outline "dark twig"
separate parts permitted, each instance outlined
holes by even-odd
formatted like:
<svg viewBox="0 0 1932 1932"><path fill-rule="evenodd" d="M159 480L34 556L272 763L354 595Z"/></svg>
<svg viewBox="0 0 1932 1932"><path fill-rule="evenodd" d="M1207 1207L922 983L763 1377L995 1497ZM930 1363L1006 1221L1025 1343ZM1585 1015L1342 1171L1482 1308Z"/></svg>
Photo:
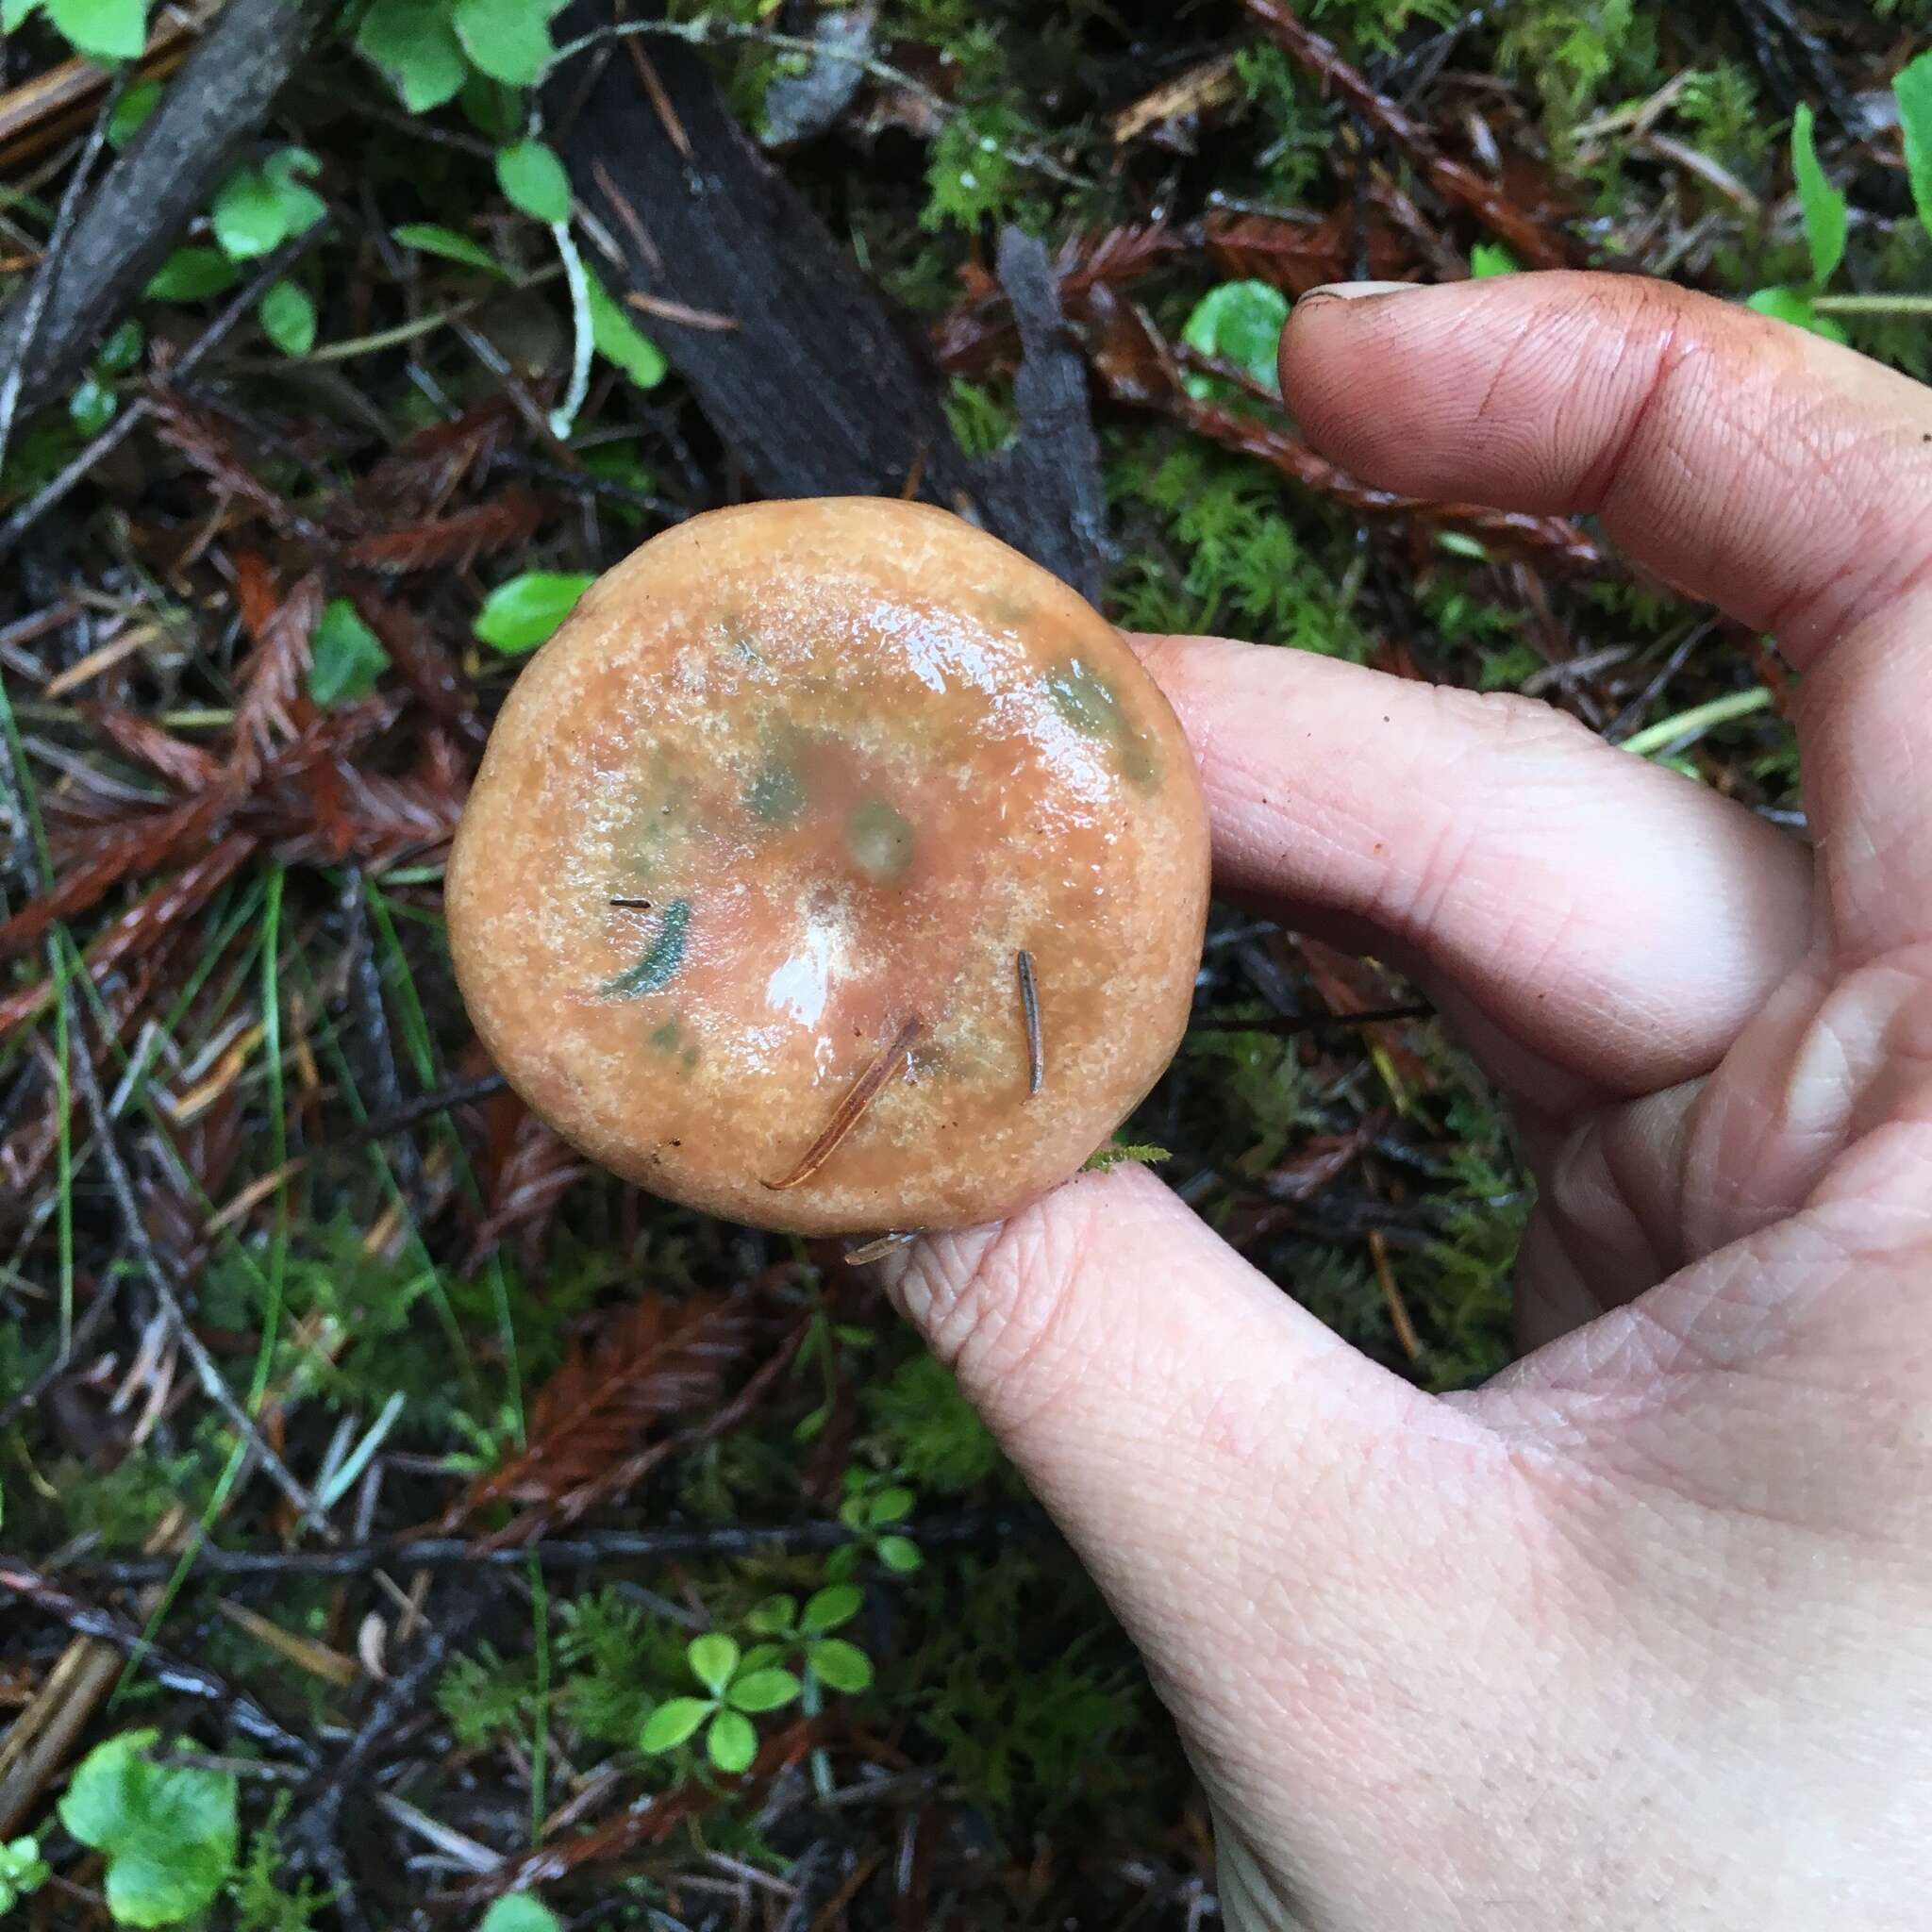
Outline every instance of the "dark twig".
<svg viewBox="0 0 1932 1932"><path fill-rule="evenodd" d="M348 993L356 1021L354 1047L372 1087L378 1115L392 1116L402 1111L405 1106L375 951L360 869L351 866L345 869L339 903L348 940ZM414 1143L403 1140L393 1151L398 1184L406 1196L413 1192L420 1174Z"/></svg>
<svg viewBox="0 0 1932 1932"><path fill-rule="evenodd" d="M0 469L4 464L30 359L37 345L59 262L72 235L83 191L105 142L109 120L126 84L125 72L117 75L102 104L60 200L40 268L20 307L18 326L20 352L12 358L0 383Z"/></svg>
<svg viewBox="0 0 1932 1932"><path fill-rule="evenodd" d="M1435 1008L1425 1003L1416 1003L1342 1014L1272 1016L1254 1019L1207 1019L1191 1022L1189 1033L1224 1031L1233 1033L1262 1033L1287 1036L1434 1017Z"/></svg>
<svg viewBox="0 0 1932 1932"><path fill-rule="evenodd" d="M609 1564L824 1552L853 1542L857 1533L836 1520L813 1520L775 1524L714 1524L690 1527L590 1532L577 1537L539 1539L516 1545L486 1546L460 1537L379 1539L322 1551L225 1550L204 1542L195 1548L189 1574L222 1578L354 1576L382 1568L440 1570L520 1569L538 1558L549 1569L592 1568ZM1040 1534L1046 1526L1045 1516L1035 1508L966 1511L896 1525L924 1547L1014 1539ZM64 1566L61 1573L107 1585L131 1585L173 1576L180 1558L84 1558Z"/></svg>
<svg viewBox="0 0 1932 1932"><path fill-rule="evenodd" d="M146 1675L169 1690L216 1704L236 1730L309 1767L317 1760L314 1747L278 1724L253 1697L236 1690L211 1670L172 1657L152 1644L135 1621L79 1598L37 1569L16 1558L0 1557L0 1591L27 1603L78 1635L105 1641L127 1654ZM163 1558L162 1570L167 1574L177 1558Z"/></svg>
<svg viewBox="0 0 1932 1932"><path fill-rule="evenodd" d="M367 1924L354 1893L340 1842L341 1812L349 1790L366 1772L388 1737L421 1700L455 1648L481 1616L490 1593L476 1591L457 1607L444 1611L439 1623L426 1633L409 1665L387 1684L340 1757L298 1794L299 1811L287 1835L295 1861L318 1869L336 1890L332 1904L346 1926Z"/></svg>
<svg viewBox="0 0 1932 1932"><path fill-rule="evenodd" d="M192 1329L167 1264L150 1237L104 1100L93 1062L76 1016L71 1028L79 1047L73 1057L74 1076L81 1091L95 1140L96 1152L108 1174L120 1217L125 1242L132 1250L156 1296L169 1315L203 1387L239 1434L246 1441L267 1474L308 1525L328 1534L327 1520L313 1495L294 1477L229 1387L207 1347ZM63 989L62 997L73 1002L72 987Z"/></svg>

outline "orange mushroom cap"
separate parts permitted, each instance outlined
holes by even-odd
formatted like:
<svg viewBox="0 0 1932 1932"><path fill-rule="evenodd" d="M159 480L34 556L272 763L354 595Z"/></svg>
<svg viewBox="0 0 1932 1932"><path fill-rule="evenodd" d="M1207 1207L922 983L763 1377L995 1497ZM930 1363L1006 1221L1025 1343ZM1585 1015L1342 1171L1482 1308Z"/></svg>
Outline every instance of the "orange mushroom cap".
<svg viewBox="0 0 1932 1932"><path fill-rule="evenodd" d="M517 681L497 722L449 861L446 906L457 974L477 1031L512 1085L565 1139L658 1193L747 1224L817 1233L971 1224L1006 1216L1074 1173L1152 1087L1184 1032L1207 912L1208 834L1193 759L1167 702L1114 630L1062 583L1000 541L940 509L881 499L765 503L705 514L652 540L603 576Z"/></svg>

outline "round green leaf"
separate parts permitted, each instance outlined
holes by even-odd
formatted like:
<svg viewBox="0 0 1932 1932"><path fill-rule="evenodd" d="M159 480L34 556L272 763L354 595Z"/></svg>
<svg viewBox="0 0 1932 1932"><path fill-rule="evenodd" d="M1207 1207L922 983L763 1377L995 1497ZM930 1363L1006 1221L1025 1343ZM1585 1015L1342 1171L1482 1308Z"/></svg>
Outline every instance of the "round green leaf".
<svg viewBox="0 0 1932 1932"><path fill-rule="evenodd" d="M791 1633L797 1625L797 1602L791 1595L782 1593L766 1597L752 1608L747 1619L748 1627L755 1632L764 1635L783 1635Z"/></svg>
<svg viewBox="0 0 1932 1932"><path fill-rule="evenodd" d="M69 396L69 417L84 435L92 436L104 428L116 413L117 401L112 390L90 375L83 378Z"/></svg>
<svg viewBox="0 0 1932 1932"><path fill-rule="evenodd" d="M96 59L114 61L132 59L142 55L146 42L145 0L47 0L46 9L49 20L79 52Z"/></svg>
<svg viewBox="0 0 1932 1932"><path fill-rule="evenodd" d="M123 1925L158 1926L192 1918L211 1905L234 1869L238 1840L237 1782L233 1774L154 1761L144 1754L157 1734L149 1730L125 1734L95 1748L77 1769L59 1808L62 1823L75 1838L104 1853L108 1865L106 1893L112 1917Z"/></svg>
<svg viewBox="0 0 1932 1932"><path fill-rule="evenodd" d="M489 77L518 88L535 85L541 77L555 53L544 9L527 0L457 0L451 15L458 39L473 64Z"/></svg>
<svg viewBox="0 0 1932 1932"><path fill-rule="evenodd" d="M1746 298L1745 306L1756 311L1840 343L1848 341L1844 329L1828 316L1820 315L1815 310L1808 296L1800 291L1785 287L1769 287L1756 291Z"/></svg>
<svg viewBox="0 0 1932 1932"><path fill-rule="evenodd" d="M244 167L229 177L218 191L210 215L211 226L224 252L233 260L250 259L271 253L286 237L287 225L277 191L259 170Z"/></svg>
<svg viewBox="0 0 1932 1932"><path fill-rule="evenodd" d="M862 1650L842 1639L825 1639L813 1643L807 1650L807 1665L822 1682L834 1690L854 1693L865 1690L874 1681L874 1667Z"/></svg>
<svg viewBox="0 0 1932 1932"><path fill-rule="evenodd" d="M715 1695L722 1695L740 1662L740 1649L734 1639L715 1631L694 1639L688 1646L687 1657L691 1671L701 1683Z"/></svg>
<svg viewBox="0 0 1932 1932"><path fill-rule="evenodd" d="M318 321L314 303L303 287L287 280L278 280L264 294L258 308L258 319L272 343L289 357L306 356L314 344Z"/></svg>
<svg viewBox="0 0 1932 1932"><path fill-rule="evenodd" d="M1208 291L1193 308L1183 330L1183 341L1201 353L1233 364L1269 390L1278 390L1276 354L1290 307L1287 297L1271 284L1255 279L1225 283ZM1188 380L1191 391L1197 384L1212 388L1211 379L1194 374Z"/></svg>
<svg viewBox="0 0 1932 1932"><path fill-rule="evenodd" d="M452 99L461 88L468 69L444 0L375 0L356 35L357 49L385 75L411 112L422 113Z"/></svg>
<svg viewBox="0 0 1932 1932"><path fill-rule="evenodd" d="M593 580L589 575L527 572L508 580L489 594L472 627L478 640L505 653L518 654L535 649L555 632Z"/></svg>
<svg viewBox="0 0 1932 1932"><path fill-rule="evenodd" d="M310 698L325 708L368 696L391 660L382 644L345 597L329 600L314 630L308 683Z"/></svg>
<svg viewBox="0 0 1932 1932"><path fill-rule="evenodd" d="M894 1485L881 1490L871 1499L866 1517L871 1525L879 1525L902 1520L911 1512L915 1503L914 1491L903 1486Z"/></svg>
<svg viewBox="0 0 1932 1932"><path fill-rule="evenodd" d="M747 1672L738 1676L730 1685L726 1694L728 1704L737 1709L748 1712L761 1712L780 1707L797 1697L801 1688L799 1680L791 1671L780 1668L768 1668Z"/></svg>
<svg viewBox="0 0 1932 1932"><path fill-rule="evenodd" d="M520 1892L504 1895L492 1903L477 1928L477 1932L561 1932L561 1923L555 1912L532 1893Z"/></svg>
<svg viewBox="0 0 1932 1932"><path fill-rule="evenodd" d="M748 1769L757 1755L757 1733L749 1719L734 1710L722 1708L713 1719L706 1736L707 1750L711 1761L722 1772L737 1775Z"/></svg>
<svg viewBox="0 0 1932 1932"><path fill-rule="evenodd" d="M880 1540L877 1545L877 1556L889 1570L907 1574L922 1567L923 1558L916 1545L904 1536L890 1536Z"/></svg>
<svg viewBox="0 0 1932 1932"><path fill-rule="evenodd" d="M685 1742L697 1729L716 1707L708 1700L680 1697L668 1700L654 1710L644 1724L640 1736L640 1750L653 1754L667 1752Z"/></svg>
<svg viewBox="0 0 1932 1932"><path fill-rule="evenodd" d="M862 1591L854 1586L846 1584L830 1586L816 1592L807 1603L799 1626L806 1636L816 1636L835 1629L850 1620L863 1604Z"/></svg>
<svg viewBox="0 0 1932 1932"><path fill-rule="evenodd" d="M540 140L525 140L498 150L495 159L496 177L507 199L519 210L551 225L567 223L570 215L570 187L566 171L555 151Z"/></svg>
<svg viewBox="0 0 1932 1932"><path fill-rule="evenodd" d="M139 321L129 318L111 332L98 353L96 359L97 368L108 374L122 374L132 368L140 356L146 337Z"/></svg>

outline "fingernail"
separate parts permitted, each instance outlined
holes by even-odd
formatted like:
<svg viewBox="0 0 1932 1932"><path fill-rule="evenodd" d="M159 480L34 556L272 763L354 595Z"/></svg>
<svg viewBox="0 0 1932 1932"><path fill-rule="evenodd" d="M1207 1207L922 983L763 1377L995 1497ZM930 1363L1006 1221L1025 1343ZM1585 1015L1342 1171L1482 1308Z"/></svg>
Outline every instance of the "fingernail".
<svg viewBox="0 0 1932 1932"><path fill-rule="evenodd" d="M1393 294L1430 285L1404 282L1362 280L1321 285L1306 292L1295 306L1300 308L1324 300L1351 301Z"/></svg>

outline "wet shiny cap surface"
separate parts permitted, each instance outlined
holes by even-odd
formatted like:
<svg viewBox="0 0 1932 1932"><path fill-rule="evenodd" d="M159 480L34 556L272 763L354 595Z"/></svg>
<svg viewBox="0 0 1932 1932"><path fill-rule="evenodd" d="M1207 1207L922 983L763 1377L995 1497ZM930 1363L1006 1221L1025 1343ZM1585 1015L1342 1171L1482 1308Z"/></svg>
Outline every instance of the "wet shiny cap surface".
<svg viewBox="0 0 1932 1932"><path fill-rule="evenodd" d="M596 1160L664 1195L742 1222L815 1233L968 1224L1005 1216L1075 1171L1159 1076L1184 1030L1207 910L1208 829L1193 761L1166 702L1111 627L1065 586L1004 544L941 510L885 500L836 499L718 510L656 538L604 575L518 680L498 721L449 863L447 903L454 962L473 1020L497 1063L531 1107Z"/></svg>

